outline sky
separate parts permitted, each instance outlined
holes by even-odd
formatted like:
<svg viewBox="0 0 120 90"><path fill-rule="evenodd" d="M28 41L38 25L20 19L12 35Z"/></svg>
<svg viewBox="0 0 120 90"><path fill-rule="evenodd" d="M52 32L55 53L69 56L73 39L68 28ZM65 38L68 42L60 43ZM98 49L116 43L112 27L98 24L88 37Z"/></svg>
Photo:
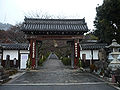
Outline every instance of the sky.
<svg viewBox="0 0 120 90"><path fill-rule="evenodd" d="M85 17L85 20L90 30L94 29L93 22L95 20L96 12L96 8L97 6L102 4L103 2L103 0L0 0L0 22L5 23L9 23L13 25L20 23L22 23L24 21L24 17L27 16L27 17L30 16L37 14L53 16L58 16L63 18L76 19L81 19Z"/></svg>

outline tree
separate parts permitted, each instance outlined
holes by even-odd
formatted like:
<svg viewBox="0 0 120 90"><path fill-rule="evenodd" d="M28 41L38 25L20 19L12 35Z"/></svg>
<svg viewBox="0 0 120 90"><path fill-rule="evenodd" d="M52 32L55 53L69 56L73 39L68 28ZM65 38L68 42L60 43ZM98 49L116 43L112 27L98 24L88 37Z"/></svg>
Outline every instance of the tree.
<svg viewBox="0 0 120 90"><path fill-rule="evenodd" d="M6 30L0 30L0 43L24 43L28 42L26 38L25 39L26 35L20 30L20 26L22 25L19 24L14 26L13 26L8 30L4 31Z"/></svg>
<svg viewBox="0 0 120 90"><path fill-rule="evenodd" d="M102 42L111 43L112 39L116 39L120 44L119 36L120 38L120 0L104 0L102 5L97 7L96 8L96 13L97 11L96 17L94 23L94 25L96 29L94 32L94 36L95 34Z"/></svg>
<svg viewBox="0 0 120 90"><path fill-rule="evenodd" d="M26 43L27 41L28 40L24 37L26 37L24 33L20 30L20 25L21 27L20 23L19 25L12 26L11 29L6 31L8 38L14 42L15 43Z"/></svg>
<svg viewBox="0 0 120 90"><path fill-rule="evenodd" d="M63 16L59 15L60 16L53 15L46 12L44 12L40 10L41 11L35 11L37 12L33 11L30 12L26 13L25 12L25 17L31 18L35 18L46 19L65 19L66 17L67 16Z"/></svg>

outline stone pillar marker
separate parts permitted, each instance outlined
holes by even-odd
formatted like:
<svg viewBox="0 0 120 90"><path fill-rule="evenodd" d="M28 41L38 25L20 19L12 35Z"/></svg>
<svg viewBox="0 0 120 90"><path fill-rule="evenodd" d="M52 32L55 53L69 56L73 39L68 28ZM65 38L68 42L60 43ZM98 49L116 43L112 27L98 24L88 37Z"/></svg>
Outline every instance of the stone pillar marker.
<svg viewBox="0 0 120 90"><path fill-rule="evenodd" d="M5 68L8 69L10 68L10 56L8 54L6 57L6 61Z"/></svg>

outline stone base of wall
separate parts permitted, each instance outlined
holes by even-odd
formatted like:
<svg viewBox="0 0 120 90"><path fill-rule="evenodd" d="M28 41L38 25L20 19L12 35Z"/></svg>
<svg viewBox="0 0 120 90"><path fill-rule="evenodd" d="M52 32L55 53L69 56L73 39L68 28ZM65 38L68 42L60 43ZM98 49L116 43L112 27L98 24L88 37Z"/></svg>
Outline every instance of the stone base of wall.
<svg viewBox="0 0 120 90"><path fill-rule="evenodd" d="M19 67L19 63L17 59L16 64L15 66L14 64L14 60L10 60L10 67L17 68ZM6 61L6 60L2 60L2 65L5 69Z"/></svg>
<svg viewBox="0 0 120 90"><path fill-rule="evenodd" d="M87 60L83 61L82 59L82 63L83 67L89 67L90 65L90 60ZM96 59L97 60L93 60L93 64L95 61L100 61Z"/></svg>

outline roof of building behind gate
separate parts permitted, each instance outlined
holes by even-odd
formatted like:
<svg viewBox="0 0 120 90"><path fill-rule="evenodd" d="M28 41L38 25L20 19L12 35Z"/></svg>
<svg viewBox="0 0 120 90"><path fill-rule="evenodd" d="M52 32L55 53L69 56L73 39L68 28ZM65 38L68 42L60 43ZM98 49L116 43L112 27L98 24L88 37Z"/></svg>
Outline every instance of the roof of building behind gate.
<svg viewBox="0 0 120 90"><path fill-rule="evenodd" d="M22 43L16 44L12 43L8 44L1 43L3 44L0 44L3 49L6 50L27 50L29 46L29 45L24 43L23 45L23 43L21 44Z"/></svg>
<svg viewBox="0 0 120 90"><path fill-rule="evenodd" d="M88 43L84 44L80 44L80 45L83 51L84 50L91 50L95 49L95 50L103 48L106 48L107 44L103 43Z"/></svg>
<svg viewBox="0 0 120 90"><path fill-rule="evenodd" d="M87 23L86 25L85 19L44 19L30 18L25 18L21 28L21 30L25 32L26 31L76 31L87 32L88 30Z"/></svg>

